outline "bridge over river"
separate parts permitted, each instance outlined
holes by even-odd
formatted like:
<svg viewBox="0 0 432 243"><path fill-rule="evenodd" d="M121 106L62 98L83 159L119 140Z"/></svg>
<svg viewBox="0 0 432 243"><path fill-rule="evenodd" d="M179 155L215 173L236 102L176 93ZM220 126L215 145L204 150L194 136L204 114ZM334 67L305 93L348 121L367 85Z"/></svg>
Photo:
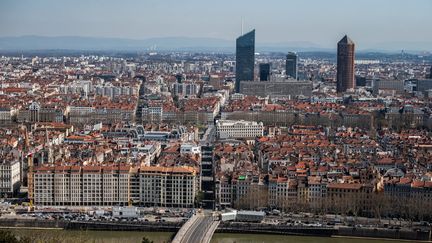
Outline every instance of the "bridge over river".
<svg viewBox="0 0 432 243"><path fill-rule="evenodd" d="M211 211L203 211L205 212L200 212L192 216L181 228L177 233L174 238L172 242L175 243L209 243L212 237L220 222L217 216L216 218Z"/></svg>

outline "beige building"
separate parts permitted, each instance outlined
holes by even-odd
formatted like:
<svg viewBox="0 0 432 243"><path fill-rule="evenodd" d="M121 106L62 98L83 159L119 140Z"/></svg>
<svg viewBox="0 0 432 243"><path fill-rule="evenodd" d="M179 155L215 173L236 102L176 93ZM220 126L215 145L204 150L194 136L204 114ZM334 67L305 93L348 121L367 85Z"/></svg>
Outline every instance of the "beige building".
<svg viewBox="0 0 432 243"><path fill-rule="evenodd" d="M195 196L198 190L198 186L197 177L195 169L188 167L145 167L137 168L126 165L107 165L103 166L97 165L88 165L86 166L39 166L34 169L33 178L33 197L35 205L49 205L64 206L68 205L77 206L106 206L127 205L129 202L137 204L176 207L193 207L195 200Z"/></svg>
<svg viewBox="0 0 432 243"><path fill-rule="evenodd" d="M161 167L149 166L149 167L140 167L140 200L141 204L148 206L180 207L193 207L196 193L198 188L197 177L195 169L188 167Z"/></svg>

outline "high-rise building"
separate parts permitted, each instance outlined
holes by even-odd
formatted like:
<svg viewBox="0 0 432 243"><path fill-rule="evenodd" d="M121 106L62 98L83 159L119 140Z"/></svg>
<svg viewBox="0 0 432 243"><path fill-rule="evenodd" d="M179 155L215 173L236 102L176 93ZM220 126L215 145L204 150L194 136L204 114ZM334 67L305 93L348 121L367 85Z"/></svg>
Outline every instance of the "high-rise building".
<svg viewBox="0 0 432 243"><path fill-rule="evenodd" d="M339 93L344 92L349 89L355 88L354 67L354 55L355 45L353 41L345 35L338 43L337 50L337 92Z"/></svg>
<svg viewBox="0 0 432 243"><path fill-rule="evenodd" d="M298 78L298 73L297 69L298 66L297 61L298 57L296 53L292 52L289 52L286 57L286 75L291 78L296 79Z"/></svg>
<svg viewBox="0 0 432 243"><path fill-rule="evenodd" d="M237 38L236 43L236 72L235 89L237 93L240 91L240 81L253 81L254 77L255 41L255 30L253 30Z"/></svg>
<svg viewBox="0 0 432 243"><path fill-rule="evenodd" d="M270 79L270 74L271 64L269 63L261 63L259 66L259 73L260 81L269 81Z"/></svg>
<svg viewBox="0 0 432 243"><path fill-rule="evenodd" d="M214 161L213 154L214 146L205 145L201 147L202 154L201 165L201 189L203 193L203 197L201 201L202 204L200 206L206 209L215 209L215 184L214 177L215 179L214 170L215 172L214 165Z"/></svg>
<svg viewBox="0 0 432 243"><path fill-rule="evenodd" d="M366 86L366 77L360 76L355 76L356 84L356 86L360 86L362 87Z"/></svg>

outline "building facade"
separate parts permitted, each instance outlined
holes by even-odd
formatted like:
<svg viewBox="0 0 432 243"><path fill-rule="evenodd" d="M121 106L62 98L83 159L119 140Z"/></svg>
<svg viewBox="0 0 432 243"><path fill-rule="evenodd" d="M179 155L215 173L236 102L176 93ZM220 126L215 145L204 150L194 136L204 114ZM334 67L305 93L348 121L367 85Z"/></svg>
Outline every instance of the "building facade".
<svg viewBox="0 0 432 243"><path fill-rule="evenodd" d="M20 162L17 160L14 160L10 161L3 161L0 165L0 192L1 196L6 195L11 196L18 192L18 191L20 187Z"/></svg>
<svg viewBox="0 0 432 243"><path fill-rule="evenodd" d="M260 81L270 81L270 77L271 65L270 63L263 63L259 64L259 73Z"/></svg>
<svg viewBox="0 0 432 243"><path fill-rule="evenodd" d="M432 78L430 79L417 80L417 91L420 92L426 92L427 90L431 90L432 88Z"/></svg>
<svg viewBox="0 0 432 243"><path fill-rule="evenodd" d="M296 79L298 78L298 60L297 62L298 57L296 53L292 52L289 52L286 57L286 75L291 78Z"/></svg>
<svg viewBox="0 0 432 243"><path fill-rule="evenodd" d="M140 171L140 203L147 206L179 207L194 207L195 197L197 191L197 178L195 170L193 168L183 167L142 167Z"/></svg>
<svg viewBox="0 0 432 243"><path fill-rule="evenodd" d="M195 200L195 196L197 192L197 176L194 168L186 167L155 167L145 166L137 168L126 165L97 166L93 165L79 166L51 166L40 166L35 168L33 174L33 198L35 205L76 206L119 206L131 203L145 205L171 207L193 207Z"/></svg>
<svg viewBox="0 0 432 243"><path fill-rule="evenodd" d="M299 96L303 96L308 97L312 96L313 84L309 81L300 81L286 80L288 81L266 82L240 82L240 93L246 95L250 95L264 97L270 96L272 98L293 98Z"/></svg>
<svg viewBox="0 0 432 243"><path fill-rule="evenodd" d="M262 122L246 121L220 120L216 122L217 134L220 139L237 138L254 138L258 136L263 136L263 131L264 127Z"/></svg>
<svg viewBox="0 0 432 243"><path fill-rule="evenodd" d="M238 94L240 91L240 81L250 81L254 80L254 73L255 51L255 30L253 30L237 38L236 43L236 70L235 89Z"/></svg>
<svg viewBox="0 0 432 243"><path fill-rule="evenodd" d="M355 80L354 76L355 72L354 67L354 63L355 55L354 57L355 46L354 42L349 38L345 35L338 43L337 48L337 92L340 93L347 91L349 89L355 89Z"/></svg>

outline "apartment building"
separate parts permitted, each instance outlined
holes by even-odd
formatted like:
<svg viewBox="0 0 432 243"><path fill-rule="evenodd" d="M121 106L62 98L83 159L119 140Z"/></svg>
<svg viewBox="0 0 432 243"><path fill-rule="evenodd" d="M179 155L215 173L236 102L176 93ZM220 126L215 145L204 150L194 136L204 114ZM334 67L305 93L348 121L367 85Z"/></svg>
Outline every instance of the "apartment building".
<svg viewBox="0 0 432 243"><path fill-rule="evenodd" d="M193 207L196 193L198 188L196 170L190 167L161 167L149 166L149 167L140 167L140 203L147 206L181 207Z"/></svg>
<svg viewBox="0 0 432 243"><path fill-rule="evenodd" d="M77 206L105 206L126 205L130 202L143 205L175 207L192 207L194 204L195 196L198 190L197 176L194 168L186 167L150 167L144 166L140 168L132 167L128 165L105 165L63 166L40 166L35 168L33 176L34 203L37 205L49 205L64 206L68 205Z"/></svg>
<svg viewBox="0 0 432 243"><path fill-rule="evenodd" d="M227 207L231 207L233 203L233 188L230 181L228 177L221 176L217 184L216 185L216 194L217 204L223 208Z"/></svg>
<svg viewBox="0 0 432 243"><path fill-rule="evenodd" d="M371 202L372 194L373 190L373 186L368 184L352 183L329 183L327 186L327 195L331 202L338 210L350 208L355 207L364 212L370 212L372 207Z"/></svg>
<svg viewBox="0 0 432 243"><path fill-rule="evenodd" d="M91 165L87 166L40 166L35 168L33 176L34 196L34 203L37 205L56 205L61 206L65 205L80 206L103 205L125 205L129 199L129 166L98 166Z"/></svg>
<svg viewBox="0 0 432 243"><path fill-rule="evenodd" d="M295 180L291 180L283 177L275 178L270 179L269 184L269 190L268 194L269 206L279 208L286 209L295 205L298 200L297 182Z"/></svg>
<svg viewBox="0 0 432 243"><path fill-rule="evenodd" d="M26 109L22 109L18 111L17 117L16 117L18 122L55 122L60 123L58 122L63 122L63 117L64 113L63 109L59 108L54 105L41 105L37 102L32 102Z"/></svg>
<svg viewBox="0 0 432 243"><path fill-rule="evenodd" d="M5 195L9 195L10 196L14 194L19 190L20 184L20 164L18 160L13 160L11 161L3 161L0 165L0 192L1 196Z"/></svg>

